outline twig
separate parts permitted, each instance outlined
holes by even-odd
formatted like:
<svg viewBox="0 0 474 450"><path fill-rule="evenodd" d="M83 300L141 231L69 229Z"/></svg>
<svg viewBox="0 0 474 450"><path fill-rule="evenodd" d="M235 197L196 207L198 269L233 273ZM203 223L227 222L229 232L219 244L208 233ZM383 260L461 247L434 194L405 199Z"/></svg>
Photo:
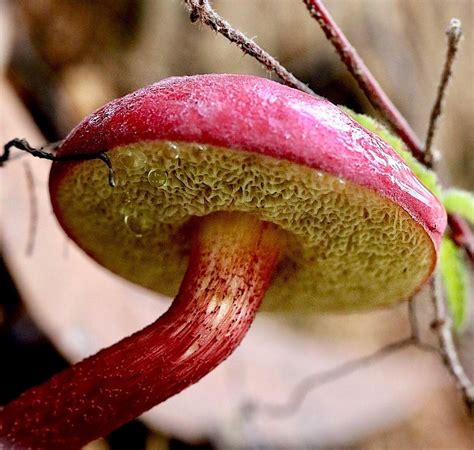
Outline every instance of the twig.
<svg viewBox="0 0 474 450"><path fill-rule="evenodd" d="M454 17L450 22L449 26L446 32L448 39L447 51L440 81L437 92L437 96L431 112L428 130L425 145L425 162L430 168L433 164L432 144L438 121L442 113L442 105L443 101L449 81L452 76L452 68L462 34L461 22Z"/></svg>
<svg viewBox="0 0 474 450"><path fill-rule="evenodd" d="M207 0L183 0L190 12L190 18L192 22L200 21L203 24L208 26L225 37L231 42L237 45L244 53L249 55L257 60L269 70L279 76L286 85L290 86L312 95L317 95L308 86L299 80L276 60L274 57L264 50L252 40L247 37L241 32L235 29L212 8Z"/></svg>
<svg viewBox="0 0 474 450"><path fill-rule="evenodd" d="M306 5L311 16L318 22L328 39L333 45L342 61L353 76L365 94L372 105L381 113L393 130L404 142L410 150L415 158L425 164L425 156L422 149L422 145L415 133L406 120L383 90L377 81L356 51L323 4L321 0L303 0Z"/></svg>
<svg viewBox="0 0 474 450"><path fill-rule="evenodd" d="M280 404L245 404L247 414L262 413L273 416L287 416L295 413L301 405L309 393L322 386L331 383L352 373L362 368L365 368L374 363L400 350L412 345L416 345L416 341L413 337L411 337L389 344L369 355L349 361L329 370L313 374L301 380L293 390L284 403Z"/></svg>
<svg viewBox="0 0 474 450"><path fill-rule="evenodd" d="M465 251L467 256L472 263L474 260L474 235L469 226L464 219L460 216L456 214L452 214L448 216L448 222L450 230L450 236L453 240L457 246L462 247Z"/></svg>
<svg viewBox="0 0 474 450"><path fill-rule="evenodd" d="M255 404L248 401L243 407L243 413L247 416L259 412L274 416L287 416L295 413L309 393L322 386L330 383L349 375L359 369L364 368L400 350L409 346L413 346L423 351L437 353L439 354L439 349L429 344L422 342L419 333L418 324L415 307L413 298L408 303L408 316L411 328L409 337L384 346L373 353L347 362L329 370L310 375L300 381L292 391L285 402L277 405L273 404Z"/></svg>
<svg viewBox="0 0 474 450"><path fill-rule="evenodd" d="M61 162L93 160L98 159L105 163L108 169L108 182L111 187L115 187L116 183L115 182L114 171L110 160L107 153L103 152L84 154L63 155L59 156L45 151L43 149L50 146L48 146L37 148L32 147L27 141L23 139L15 138L4 145L4 151L2 155L0 155L0 168L10 157L10 151L12 147L26 152L36 157L53 161Z"/></svg>
<svg viewBox="0 0 474 450"><path fill-rule="evenodd" d="M23 163L25 172L29 196L30 212L29 221L28 238L26 248L26 255L31 256L33 252L36 238L37 231L38 217L38 203L37 198L35 192L35 186L33 174L29 163L26 161Z"/></svg>
<svg viewBox="0 0 474 450"><path fill-rule="evenodd" d="M323 4L321 0L303 0L307 7L312 17L316 19L348 70L353 76L371 103L382 115L397 134L404 142L414 157L426 166L431 168L433 161L433 156L431 150L426 153L412 128L385 93L355 49L347 39ZM448 57L449 62L446 86L450 77L450 72L461 35L461 24L457 19L453 19L448 30L448 55L452 53L452 56ZM474 263L474 256L469 247L464 247L470 260ZM463 218L458 218L458 222L462 225L461 229L469 229ZM473 242L468 237L464 237L458 242ZM447 86L441 87L443 82L439 85L443 95ZM435 128L431 131L434 135ZM428 139L432 140L433 136Z"/></svg>
<svg viewBox="0 0 474 450"><path fill-rule="evenodd" d="M469 414L474 417L474 386L466 374L460 361L458 355L454 342L452 332L452 322L446 310L443 288L441 282L439 274L437 272L431 282L431 296L436 320L432 323L432 327L436 332L441 350L441 355L445 365L451 373L456 381L457 386L461 393Z"/></svg>
<svg viewBox="0 0 474 450"><path fill-rule="evenodd" d="M460 23L457 19L452 20L448 32L448 46L446 62L438 92L438 98L433 109L427 145L428 152L424 152L419 141L410 126L401 115L376 81L367 67L332 18L320 0L304 0L311 14L318 22L350 72L355 78L369 100L384 116L415 157L427 167L431 167L433 160L431 149L431 143L433 138L437 120L441 112L441 106L446 87L451 75L451 69L462 33ZM437 289L433 294L435 308L436 322L441 324L438 333L443 358L445 365L453 376L463 395L464 401L468 407L471 414L473 414L473 400L474 394L472 384L462 368L453 341L451 331L451 324L447 317L443 296ZM471 262L474 262L474 239L468 224L461 217L450 215L448 218L455 243L464 249Z"/></svg>

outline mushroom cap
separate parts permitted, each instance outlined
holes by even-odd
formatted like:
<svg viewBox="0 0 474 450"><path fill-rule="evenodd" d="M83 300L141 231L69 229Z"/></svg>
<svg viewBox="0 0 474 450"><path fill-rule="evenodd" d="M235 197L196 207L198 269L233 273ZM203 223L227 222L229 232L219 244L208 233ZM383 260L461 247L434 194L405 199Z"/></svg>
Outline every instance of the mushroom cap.
<svg viewBox="0 0 474 450"><path fill-rule="evenodd" d="M446 213L437 198L427 190L389 145L365 129L328 101L259 77L236 75L202 75L170 78L115 100L90 115L69 134L58 151L59 156L107 151L115 171L117 187L108 186L106 167L101 161L54 162L50 177L50 191L54 212L68 235L97 262L129 280L166 295L175 296L186 268L195 218L217 211L245 211L277 224L288 231L288 243L264 302L264 308L272 310L304 309L334 311L360 310L391 304L411 297L430 276L435 266L439 243L446 224Z"/></svg>

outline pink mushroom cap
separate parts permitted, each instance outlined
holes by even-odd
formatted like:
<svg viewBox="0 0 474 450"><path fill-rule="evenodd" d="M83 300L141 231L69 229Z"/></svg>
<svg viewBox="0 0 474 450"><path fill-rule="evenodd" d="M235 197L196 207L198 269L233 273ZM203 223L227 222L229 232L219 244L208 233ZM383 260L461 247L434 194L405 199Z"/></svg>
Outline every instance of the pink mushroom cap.
<svg viewBox="0 0 474 450"><path fill-rule="evenodd" d="M70 133L59 150L60 156L107 151L117 172L118 187L113 192L108 187L104 168L98 161L55 163L51 171L50 188L54 211L66 231L88 254L113 271L135 282L172 296L186 267L187 248L185 243L176 244L177 229L186 230L192 222L190 216L200 216L219 210L244 210L257 215L264 220L271 220L291 232L296 228L295 242L282 262L276 276L281 281L269 296L276 297L270 308L279 309L282 303L293 306L298 300L284 300L284 296L313 298L302 303L319 303L318 310L358 309L389 304L409 297L429 278L435 265L440 240L446 225L446 213L439 201L417 178L395 151L385 142L364 128L324 98L309 95L269 80L252 76L220 74L169 78L111 102L89 116ZM377 220L388 227L394 224L398 239L407 241L415 234L414 242L405 242L400 254L385 258L384 250L377 250L387 261L386 272L415 245L421 246L419 254L413 250L406 267L392 267L400 271L401 289L393 287L393 295L375 301L363 300L365 281L356 287L356 273L345 284L344 275L354 263L375 271L380 286L366 292L369 297L386 282L380 279L384 271L363 248L370 243L356 242L359 230L370 229ZM344 238L337 236L337 250L325 250L321 236L301 245L301 236L310 218L325 214L324 197L334 207L338 202L350 204L352 191L356 200L355 223ZM155 225L139 228L135 236L125 237L120 234L119 223L135 214L120 212L119 194L138 201L139 221L156 224L164 214L163 225L157 230ZM166 249L163 258L150 258L144 253L150 244L143 244L143 235L149 231L176 238L171 250ZM299 279L300 261L319 267L331 256L343 258L355 252L346 264L336 262L320 277L307 270ZM290 196L288 189L295 191L303 190L304 206L288 215L284 212L283 199ZM271 190L258 190L266 181L254 182L273 163L279 170ZM151 193L149 174L158 168L167 181ZM199 157L206 161L205 175L185 176L180 170L197 170ZM324 224L339 214L333 208L315 228L325 233ZM325 283L324 276L331 283L342 278L342 286L336 296ZM194 193L179 194L177 201L168 200L179 189L176 180ZM319 285L323 284L322 292L304 294L312 279ZM334 179L345 184L330 194L317 186L334 186ZM164 274L156 266L168 261L176 274ZM314 206L307 197L313 188L320 206ZM133 266L143 259L149 269L140 272ZM219 181L219 170L225 172L214 196L209 193ZM304 175L301 189L295 178L299 169ZM368 209L360 206L363 195L370 197ZM126 242L127 250L111 251L112 247ZM344 290L348 291L347 298L331 301ZM216 173L208 176L210 160L215 164ZM297 192L287 208L297 208ZM157 251L165 249L164 243L156 237ZM252 186L245 193L240 193L239 184ZM134 160L122 165L124 152ZM404 277L406 272L414 272L410 283ZM185 215L199 203L198 213ZM316 173L319 177L315 186L309 186ZM373 207L374 198L380 199L381 206ZM133 248L143 247L142 253L135 255ZM169 208L184 208L173 215ZM278 293L286 283L291 288ZM385 230L381 242L391 233ZM178 150L176 155L170 154L170 148ZM149 214L152 205L158 212ZM395 287L398 277L392 276ZM387 252L394 252L389 244Z"/></svg>

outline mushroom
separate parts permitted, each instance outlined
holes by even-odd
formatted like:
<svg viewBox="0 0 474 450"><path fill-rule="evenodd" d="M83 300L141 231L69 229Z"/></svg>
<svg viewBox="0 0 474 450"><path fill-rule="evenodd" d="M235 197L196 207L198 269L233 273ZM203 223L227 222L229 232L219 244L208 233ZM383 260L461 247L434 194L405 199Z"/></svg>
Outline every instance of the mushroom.
<svg viewBox="0 0 474 450"><path fill-rule="evenodd" d="M248 330L265 295L264 308L273 311L355 311L390 305L413 296L432 275L447 217L439 201L420 182L389 145L357 124L332 103L262 78L237 75L206 75L167 79L109 103L79 124L64 141L58 153L64 156L107 152L115 171L116 187L109 186L104 166L98 161L55 162L50 173L50 191L54 212L68 236L101 265L132 282L175 298L168 311L151 325L58 374L44 384L27 391L0 411L0 441L14 448L76 448L107 433L199 380L232 353Z"/></svg>

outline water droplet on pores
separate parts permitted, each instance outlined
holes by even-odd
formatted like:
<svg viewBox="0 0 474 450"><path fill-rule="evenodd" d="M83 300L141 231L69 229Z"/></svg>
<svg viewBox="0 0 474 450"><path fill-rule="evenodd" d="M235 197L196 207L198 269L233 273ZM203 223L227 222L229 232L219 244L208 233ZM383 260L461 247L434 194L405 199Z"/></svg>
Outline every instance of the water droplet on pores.
<svg viewBox="0 0 474 450"><path fill-rule="evenodd" d="M192 147L192 149L198 152L201 152L206 150L207 148L207 146L200 144L194 144Z"/></svg>
<svg viewBox="0 0 474 450"><path fill-rule="evenodd" d="M147 162L147 157L142 151L134 150L127 149L120 152L118 156L119 161L125 169L131 170L135 170L143 168Z"/></svg>
<svg viewBox="0 0 474 450"><path fill-rule="evenodd" d="M173 142L167 142L164 149L164 154L167 158L174 159L178 159L180 156L180 152L179 148L177 144Z"/></svg>
<svg viewBox="0 0 474 450"><path fill-rule="evenodd" d="M313 174L313 176L314 180L318 181L318 182L322 180L324 176L323 173L319 172L320 171L315 171Z"/></svg>
<svg viewBox="0 0 474 450"><path fill-rule="evenodd" d="M148 172L147 178L150 185L154 187L162 187L166 185L168 178L166 172L160 169L153 169Z"/></svg>
<svg viewBox="0 0 474 450"><path fill-rule="evenodd" d="M148 214L144 213L132 213L124 217L124 222L129 231L133 233L137 237L141 237L147 233L152 230L153 224L153 220Z"/></svg>

